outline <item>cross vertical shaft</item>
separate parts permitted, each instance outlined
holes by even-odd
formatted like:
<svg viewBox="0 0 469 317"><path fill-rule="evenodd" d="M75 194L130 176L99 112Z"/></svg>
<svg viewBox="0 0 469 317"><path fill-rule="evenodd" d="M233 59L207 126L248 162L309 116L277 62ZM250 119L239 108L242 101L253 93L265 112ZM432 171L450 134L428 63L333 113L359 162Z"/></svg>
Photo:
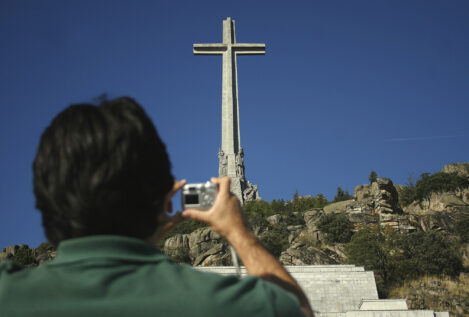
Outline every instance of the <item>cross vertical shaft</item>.
<svg viewBox="0 0 469 317"><path fill-rule="evenodd" d="M239 116L239 106L237 100L237 85L236 62L236 53L233 53L232 44L235 44L234 23L231 19L223 20L223 44L227 45L227 49L223 55L222 72L222 151L226 154L237 154L240 149ZM228 176L232 177L237 175L229 175L235 170L228 168ZM231 166L232 161L228 159L228 166Z"/></svg>

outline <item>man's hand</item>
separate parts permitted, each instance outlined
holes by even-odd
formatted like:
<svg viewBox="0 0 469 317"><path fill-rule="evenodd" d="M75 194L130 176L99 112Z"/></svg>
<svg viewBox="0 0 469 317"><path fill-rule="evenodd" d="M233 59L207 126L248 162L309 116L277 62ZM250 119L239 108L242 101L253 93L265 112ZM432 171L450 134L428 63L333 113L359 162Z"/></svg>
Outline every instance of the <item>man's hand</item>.
<svg viewBox="0 0 469 317"><path fill-rule="evenodd" d="M213 206L207 211L201 211L193 209L186 209L182 214L183 217L189 218L209 224L214 230L226 238L230 243L239 236L245 234L250 231L248 224L245 218L238 200L237 197L230 192L230 177L225 177L223 178L210 178L213 183L218 185L218 192Z"/></svg>

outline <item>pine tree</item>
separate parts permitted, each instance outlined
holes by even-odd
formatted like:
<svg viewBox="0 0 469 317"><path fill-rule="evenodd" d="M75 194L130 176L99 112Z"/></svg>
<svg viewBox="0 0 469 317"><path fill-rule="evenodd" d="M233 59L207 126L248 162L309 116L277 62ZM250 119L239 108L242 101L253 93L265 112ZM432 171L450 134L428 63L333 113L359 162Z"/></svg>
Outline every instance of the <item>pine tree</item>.
<svg viewBox="0 0 469 317"><path fill-rule="evenodd" d="M340 186L337 188L337 192L334 198L333 202L337 202L342 201L349 200L353 198L349 193L348 191L344 191Z"/></svg>
<svg viewBox="0 0 469 317"><path fill-rule="evenodd" d="M376 182L377 180L377 175L378 177L377 173L373 170L370 174L368 179L369 179L371 185L372 182Z"/></svg>

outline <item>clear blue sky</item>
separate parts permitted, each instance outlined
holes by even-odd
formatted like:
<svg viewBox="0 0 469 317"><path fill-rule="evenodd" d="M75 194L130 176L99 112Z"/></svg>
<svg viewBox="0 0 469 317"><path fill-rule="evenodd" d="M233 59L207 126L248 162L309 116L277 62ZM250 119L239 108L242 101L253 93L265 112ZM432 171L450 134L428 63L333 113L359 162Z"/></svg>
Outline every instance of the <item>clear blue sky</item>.
<svg viewBox="0 0 469 317"><path fill-rule="evenodd" d="M301 195L324 193L331 200L339 185L352 192L355 185L366 183L371 170L398 183L405 183L409 174L438 171L447 163L469 161L469 1L381 1L88 1L43 1L1 0L0 9L0 247L21 243L35 246L44 241L39 212L35 210L32 189L32 163L41 133L55 115L69 104L91 100L103 92L113 97L131 95L145 107L168 147L175 176L192 182L203 181L217 174L217 154L221 138L221 56L192 56L192 43L221 43L223 19L229 16L236 20L237 42L266 43L266 56L238 56L239 96L242 146L245 150L246 175L251 182L259 185L261 196L268 201L277 198L290 199L297 188Z"/></svg>

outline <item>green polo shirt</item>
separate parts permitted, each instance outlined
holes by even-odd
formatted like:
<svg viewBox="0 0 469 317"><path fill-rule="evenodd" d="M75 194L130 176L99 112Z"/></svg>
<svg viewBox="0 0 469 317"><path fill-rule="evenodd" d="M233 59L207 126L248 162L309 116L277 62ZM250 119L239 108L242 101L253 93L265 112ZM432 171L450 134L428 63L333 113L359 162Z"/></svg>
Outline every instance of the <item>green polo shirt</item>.
<svg viewBox="0 0 469 317"><path fill-rule="evenodd" d="M237 316L303 316L296 297L273 284L252 276L240 279L234 276L222 276L211 273L198 272L189 266L176 264L150 244L142 240L120 236L91 236L63 241L59 246L56 259L35 268L22 268L9 261L0 264L0 316L110 316L114 317L125 316Z"/></svg>

